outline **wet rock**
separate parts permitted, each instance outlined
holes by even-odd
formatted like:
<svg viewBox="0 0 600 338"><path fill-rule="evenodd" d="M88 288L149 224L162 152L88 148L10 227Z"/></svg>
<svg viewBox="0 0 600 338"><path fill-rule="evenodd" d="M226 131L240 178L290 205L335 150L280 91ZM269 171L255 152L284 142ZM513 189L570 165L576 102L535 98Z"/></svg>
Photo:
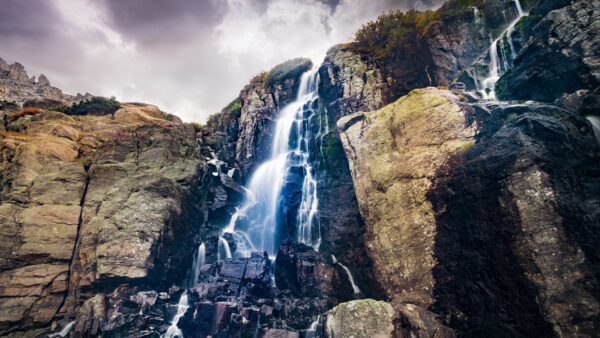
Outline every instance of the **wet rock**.
<svg viewBox="0 0 600 338"><path fill-rule="evenodd" d="M275 267L275 276L277 286L282 289L290 289L297 297L332 297L338 299L349 299L352 295L352 287L347 277L340 267L327 258L321 253L314 251L314 249L305 245L287 241L282 244L276 258Z"/></svg>
<svg viewBox="0 0 600 338"><path fill-rule="evenodd" d="M581 89L595 90L600 84L600 38L597 33L600 22L600 5L597 1L589 0L580 0L560 9L549 12L535 27L532 38L514 61L514 66L500 78L496 86L497 96L502 99L523 100L531 100L551 102L558 98L565 93L572 93Z"/></svg>
<svg viewBox="0 0 600 338"><path fill-rule="evenodd" d="M365 113L365 118L349 126L343 118L338 125L346 127L341 136L350 164L361 212L365 221L368 254L374 263L376 277L390 298L402 296L395 309L406 318L399 321L410 328L429 332L438 324L429 320L436 316L443 318L442 324L458 331L478 335L498 334L509 335L556 335L593 334L600 302L594 292L597 278L595 244L600 202L597 198L600 187L594 181L600 171L598 157L600 153L590 128L583 118L557 107L536 103L491 103L461 104L453 93L434 89L417 90L378 111ZM416 307L411 320L408 305Z"/></svg>

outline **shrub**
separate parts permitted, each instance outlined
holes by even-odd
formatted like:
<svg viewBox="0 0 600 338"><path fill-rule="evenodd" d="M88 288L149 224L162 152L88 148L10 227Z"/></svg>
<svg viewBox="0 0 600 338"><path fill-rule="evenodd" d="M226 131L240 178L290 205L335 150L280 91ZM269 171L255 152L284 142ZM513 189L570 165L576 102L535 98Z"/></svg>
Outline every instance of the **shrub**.
<svg viewBox="0 0 600 338"><path fill-rule="evenodd" d="M70 106L62 106L55 109L57 111L62 112L68 115L105 115L112 114L121 108L121 104L113 97L109 99L102 97L92 97L91 99L74 104Z"/></svg>
<svg viewBox="0 0 600 338"><path fill-rule="evenodd" d="M203 128L204 127L200 124L195 122L192 122L191 124L194 128L196 133L197 132L198 132L202 130Z"/></svg>
<svg viewBox="0 0 600 338"><path fill-rule="evenodd" d="M224 111L223 116L223 120L225 124L226 124L233 119L237 119L240 116L242 107L242 102L241 98L238 97L233 101L229 104L226 107L223 111Z"/></svg>
<svg viewBox="0 0 600 338"><path fill-rule="evenodd" d="M37 108L27 108L15 113L11 113L6 115L6 119L10 122L12 122L23 116L28 115L34 115L38 114L42 112L42 110Z"/></svg>
<svg viewBox="0 0 600 338"><path fill-rule="evenodd" d="M277 83L281 83L287 79L294 78L298 78L302 74L307 71L312 67L312 63L310 59L302 58L296 58L282 63L276 66L268 73L267 80L267 85L271 86Z"/></svg>
<svg viewBox="0 0 600 338"><path fill-rule="evenodd" d="M399 10L391 11L380 16L375 20L364 25L355 33L352 41L344 46L354 52L370 54L377 59L383 59L398 55L411 55L418 52L418 40L429 32L432 27L446 22L471 16L473 12L472 7L478 7L484 4L486 0L451 0L435 11L430 10L422 12L414 10L403 12Z"/></svg>

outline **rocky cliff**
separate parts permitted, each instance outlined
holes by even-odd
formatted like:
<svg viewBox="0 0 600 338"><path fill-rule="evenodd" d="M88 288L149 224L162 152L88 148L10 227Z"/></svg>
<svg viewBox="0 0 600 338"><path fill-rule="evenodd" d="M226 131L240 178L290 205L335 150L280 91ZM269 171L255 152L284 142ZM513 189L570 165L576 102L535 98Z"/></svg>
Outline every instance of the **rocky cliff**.
<svg viewBox="0 0 600 338"><path fill-rule="evenodd" d="M406 304L428 308L438 314L445 324L461 331L487 335L501 332L505 335L557 334L562 336L589 335L596 329L599 306L596 290L596 255L587 248L598 240L592 235L599 224L598 214L600 203L597 183L599 149L585 120L557 107L535 104L464 104L454 93L431 88L415 91L378 111L350 115L338 121L353 177L360 208L367 229L366 244L378 280L396 308Z"/></svg>
<svg viewBox="0 0 600 338"><path fill-rule="evenodd" d="M2 189L0 201L2 231L1 244L0 278L2 286L0 329L2 335L13 331L46 326L63 317L72 318L82 302L100 292L110 291L120 284L153 287L178 282L184 278L191 260L196 236L207 233L214 222L211 213L227 206L228 196L223 184L211 174L215 169L205 161L197 145L194 127L182 123L177 117L164 113L154 106L142 104L124 104L113 114L102 116L70 116L55 111L35 110L28 114L13 114L6 119L0 140L0 178Z"/></svg>
<svg viewBox="0 0 600 338"><path fill-rule="evenodd" d="M598 232L600 224L600 147L584 115L598 115L597 64L598 9L594 1L541 0L518 3L530 14L519 19L519 8L514 1L450 1L436 11L385 14L391 32L362 30L374 44L349 43L331 48L315 76L318 98L303 107L311 116L296 116L290 139L295 150L287 160L297 164L299 153L305 150L307 166L289 165L277 201L277 242L282 244L270 258L266 252L248 252L247 241L239 233L223 232L249 197L245 186L260 165L270 157L278 113L298 96L302 74L314 68L310 59L293 59L256 76L229 105L209 119L205 126L190 125L148 104L124 103L112 113L74 115L51 110L57 102L67 105L79 100L52 87L45 77L31 81L20 65L0 64L0 94L4 92L0 136L0 334L16 337L58 335L122 337L171 336L342 337L561 336L596 336L600 314ZM300 205L306 176L315 177L318 205L314 210L319 242L312 246L297 243ZM506 57L496 89L500 98L532 101L485 101L476 83L492 72L490 38L496 39L496 51ZM307 136L304 144L295 144L297 133Z"/></svg>

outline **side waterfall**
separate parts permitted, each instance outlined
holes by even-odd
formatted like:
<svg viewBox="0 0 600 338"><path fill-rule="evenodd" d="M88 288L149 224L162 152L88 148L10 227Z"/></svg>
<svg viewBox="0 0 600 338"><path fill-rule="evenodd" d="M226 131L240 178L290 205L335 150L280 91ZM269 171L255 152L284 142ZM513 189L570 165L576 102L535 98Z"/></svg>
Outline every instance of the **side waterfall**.
<svg viewBox="0 0 600 338"><path fill-rule="evenodd" d="M351 272L346 266L339 262L335 256L331 254L332 259L334 263L340 265L342 268L346 273L353 289L354 294L355 296L361 294L361 290L360 289L356 284L354 280L353 276Z"/></svg>
<svg viewBox="0 0 600 338"><path fill-rule="evenodd" d="M528 15L523 11L519 0L515 0L515 5L519 16L493 41L490 35L491 42L489 50L488 76L480 81L478 85L478 89L485 99L496 100L495 89L495 85L503 73L507 71L510 66L504 48L499 48L498 44L506 35L513 60L515 57L516 51L512 39L512 34L516 25L522 17Z"/></svg>
<svg viewBox="0 0 600 338"><path fill-rule="evenodd" d="M193 268L192 270L194 274L192 278L193 282L192 286L198 283L198 278L200 267L202 267L206 262L206 248L204 242L203 244L202 242L197 251L197 255L194 258L193 264Z"/></svg>
<svg viewBox="0 0 600 338"><path fill-rule="evenodd" d="M177 308L177 312L165 334L162 336L165 338L173 338L177 337L179 338L183 338L183 334L181 330L177 325L180 319L185 313L189 307L189 303L188 296L185 291L181 296Z"/></svg>
<svg viewBox="0 0 600 338"><path fill-rule="evenodd" d="M282 186L290 168L294 166L303 168L304 176L301 201L298 213L296 226L299 242L318 248L320 241L320 232L317 219L318 207L317 184L312 166L309 161L309 149L310 133L308 129L308 122L315 114L315 110L318 103L318 66L301 76L298 92L296 99L282 109L276 122L272 143L270 158L259 166L254 173L246 190L246 198L242 205L232 217L230 223L222 233L233 233L240 250L236 250L237 255L248 256L251 251L267 251L269 255L275 255L278 249L275 239L277 228L277 215Z"/></svg>

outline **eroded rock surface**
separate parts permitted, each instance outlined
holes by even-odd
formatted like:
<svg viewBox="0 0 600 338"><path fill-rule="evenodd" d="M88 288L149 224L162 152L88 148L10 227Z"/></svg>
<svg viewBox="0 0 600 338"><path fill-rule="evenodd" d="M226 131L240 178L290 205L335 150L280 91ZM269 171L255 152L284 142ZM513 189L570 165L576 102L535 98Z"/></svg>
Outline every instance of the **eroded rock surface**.
<svg viewBox="0 0 600 338"><path fill-rule="evenodd" d="M2 232L0 236L0 278L2 282L2 312L0 328L4 332L49 324L57 314L69 316L86 299L103 290L110 290L120 283L137 283L152 285L177 280L183 277L191 259L192 240L204 222L199 207L201 198L210 199L210 188L205 192L195 191L207 178L212 179L198 148L194 128L150 105L124 104L123 108L111 115L101 116L71 116L46 110L36 115L26 115L8 123L0 138L0 182L3 190L0 202Z"/></svg>
<svg viewBox="0 0 600 338"><path fill-rule="evenodd" d="M508 335L540 333L563 336L592 333L595 329L599 303L596 291L596 253L589 247L598 240L594 234L598 226L599 207L597 178L599 149L585 120L557 107L535 104L461 104L454 93L433 89L415 91L380 110L341 119L338 123L351 169L361 212L366 224L366 246L373 261L377 278L398 309L401 304L417 305L441 316L444 324L460 331L484 334L501 331Z"/></svg>

